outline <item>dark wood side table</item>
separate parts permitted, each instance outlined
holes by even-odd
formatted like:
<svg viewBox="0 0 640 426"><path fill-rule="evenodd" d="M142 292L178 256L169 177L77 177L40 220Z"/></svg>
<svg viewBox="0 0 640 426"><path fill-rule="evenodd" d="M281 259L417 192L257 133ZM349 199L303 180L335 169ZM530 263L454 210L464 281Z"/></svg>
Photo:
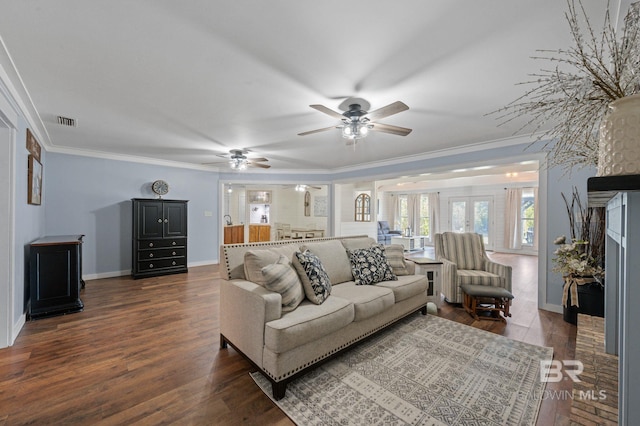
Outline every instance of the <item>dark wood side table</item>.
<svg viewBox="0 0 640 426"><path fill-rule="evenodd" d="M61 236L48 236L30 243L30 300L29 319L35 319L83 311L84 306L80 298L80 289L85 286L82 277L82 239L85 235L65 235Z"/></svg>

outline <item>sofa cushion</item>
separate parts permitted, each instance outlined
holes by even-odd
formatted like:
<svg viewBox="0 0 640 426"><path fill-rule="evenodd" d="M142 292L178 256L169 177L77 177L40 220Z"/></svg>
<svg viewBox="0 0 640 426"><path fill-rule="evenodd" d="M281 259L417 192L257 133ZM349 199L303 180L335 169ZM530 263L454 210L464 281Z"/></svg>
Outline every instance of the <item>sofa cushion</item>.
<svg viewBox="0 0 640 426"><path fill-rule="evenodd" d="M285 245L283 246L274 246L261 249L256 249L248 250L244 255L244 271L246 279L262 286L265 285L266 280L262 273L262 268L268 265L276 263L279 259L280 255L284 255L291 261L293 260L294 254L297 250L296 245Z"/></svg>
<svg viewBox="0 0 640 426"><path fill-rule="evenodd" d="M332 296L336 296L347 300L353 303L354 307L354 321L360 321L381 313L395 304L394 292L391 289L377 286L368 286L356 285L355 282L348 282L332 288Z"/></svg>
<svg viewBox="0 0 640 426"><path fill-rule="evenodd" d="M326 272L322 263L319 258L308 250L302 252L296 252L294 257L293 264L302 282L305 294L308 299L315 304L321 304L327 299L331 292L331 282Z"/></svg>
<svg viewBox="0 0 640 426"><path fill-rule="evenodd" d="M369 237L363 237L359 238L352 238L341 240L343 247L347 250L353 250L357 249L370 248L372 245L377 244L375 240Z"/></svg>
<svg viewBox="0 0 640 426"><path fill-rule="evenodd" d="M408 299L421 293L426 293L428 286L428 281L426 275L406 275L397 277L397 281L386 281L378 283L376 287L382 287L391 289L394 294L395 302L397 303L403 300Z"/></svg>
<svg viewBox="0 0 640 426"><path fill-rule="evenodd" d="M356 285L368 285L375 284L382 281L393 280L397 280L397 278L393 273L385 255L383 246L377 245L370 248L362 249L349 250L348 253L350 257L352 273Z"/></svg>
<svg viewBox="0 0 640 426"><path fill-rule="evenodd" d="M295 310L285 314L279 319L271 321L265 324L265 346L270 350L276 353L282 353L342 329L354 320L354 306L350 301L337 297L330 297L322 305L315 305L305 299Z"/></svg>
<svg viewBox="0 0 640 426"><path fill-rule="evenodd" d="M504 279L500 276L489 272L476 270L471 270L457 269L458 281L457 285L470 284L486 285L497 286L501 286Z"/></svg>
<svg viewBox="0 0 640 426"><path fill-rule="evenodd" d="M482 270L484 260L483 257L483 250L479 234L466 233L444 232L442 236L444 253L444 257L454 262L459 269L478 270Z"/></svg>
<svg viewBox="0 0 640 426"><path fill-rule="evenodd" d="M300 247L300 251L309 250L320 258L330 279L332 284L337 284L353 280L353 278L350 266L349 258L343 245L339 240L326 240L328 241L309 242Z"/></svg>
<svg viewBox="0 0 640 426"><path fill-rule="evenodd" d="M404 256L404 246L397 244L390 245L384 246L385 254L388 262L392 269L393 273L397 276L405 275L409 275L409 271L406 264Z"/></svg>
<svg viewBox="0 0 640 426"><path fill-rule="evenodd" d="M266 281L265 286L267 289L281 294L282 300L282 312L286 312L294 310L304 299L305 295L302 283L290 260L284 255L280 255L279 259L276 263L268 265L262 268L262 273Z"/></svg>

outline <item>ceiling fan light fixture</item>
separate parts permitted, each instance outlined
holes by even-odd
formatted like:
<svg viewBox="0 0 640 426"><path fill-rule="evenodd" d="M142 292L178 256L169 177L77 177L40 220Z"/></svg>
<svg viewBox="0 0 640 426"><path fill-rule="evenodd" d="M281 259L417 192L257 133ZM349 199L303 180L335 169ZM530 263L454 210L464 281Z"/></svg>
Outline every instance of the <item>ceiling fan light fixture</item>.
<svg viewBox="0 0 640 426"><path fill-rule="evenodd" d="M342 134L343 138L354 140L355 139L360 139L365 138L369 131L369 126L368 124L357 121L345 125L342 129Z"/></svg>
<svg viewBox="0 0 640 426"><path fill-rule="evenodd" d="M242 158L234 158L229 161L230 167L234 170L245 170L247 167L248 163L246 159Z"/></svg>

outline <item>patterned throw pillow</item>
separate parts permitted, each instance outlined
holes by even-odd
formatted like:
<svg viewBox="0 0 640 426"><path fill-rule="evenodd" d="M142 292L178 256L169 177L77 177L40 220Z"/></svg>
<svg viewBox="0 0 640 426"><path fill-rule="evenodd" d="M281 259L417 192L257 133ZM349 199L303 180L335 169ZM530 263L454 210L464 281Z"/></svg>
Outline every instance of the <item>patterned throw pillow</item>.
<svg viewBox="0 0 640 426"><path fill-rule="evenodd" d="M281 294L282 300L282 312L288 312L294 310L304 299L304 293L302 284L296 272L288 258L284 255L280 255L280 257L276 263L268 265L262 268L262 273L265 280L265 288Z"/></svg>
<svg viewBox="0 0 640 426"><path fill-rule="evenodd" d="M405 275L410 275L406 265L404 255L404 246L397 244L391 244L393 245L382 246L386 257L388 262L391 267L394 274L398 276Z"/></svg>
<svg viewBox="0 0 640 426"><path fill-rule="evenodd" d="M359 249L348 251L350 257L352 270L356 285L369 285L384 281L397 280L397 276L393 272L386 258L384 250L381 246L376 246L366 249Z"/></svg>
<svg viewBox="0 0 640 426"><path fill-rule="evenodd" d="M308 250L302 252L296 252L293 263L298 273L299 277L302 282L305 294L308 300L316 304L321 304L329 297L331 290L331 282L319 258Z"/></svg>

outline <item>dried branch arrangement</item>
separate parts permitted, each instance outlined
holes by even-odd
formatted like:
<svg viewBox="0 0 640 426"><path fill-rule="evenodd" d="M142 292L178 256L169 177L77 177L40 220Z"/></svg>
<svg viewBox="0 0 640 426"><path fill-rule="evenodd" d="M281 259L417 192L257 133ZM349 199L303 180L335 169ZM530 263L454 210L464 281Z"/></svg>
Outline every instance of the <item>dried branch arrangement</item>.
<svg viewBox="0 0 640 426"><path fill-rule="evenodd" d="M598 133L601 120L608 113L608 105L614 100L640 92L640 2L633 3L628 11L620 38L611 24L608 3L602 31L594 31L581 0L568 0L568 11L565 15L568 23L574 46L567 49L549 50L540 50L540 55L532 59L548 61L556 66L551 69L543 69L531 75L534 79L519 84L534 86L513 102L494 112L503 125L521 117L527 120L518 130L532 129L531 134L538 134L537 140L548 140L544 146L549 166L561 166L570 171L575 166L597 165L598 153Z"/></svg>

